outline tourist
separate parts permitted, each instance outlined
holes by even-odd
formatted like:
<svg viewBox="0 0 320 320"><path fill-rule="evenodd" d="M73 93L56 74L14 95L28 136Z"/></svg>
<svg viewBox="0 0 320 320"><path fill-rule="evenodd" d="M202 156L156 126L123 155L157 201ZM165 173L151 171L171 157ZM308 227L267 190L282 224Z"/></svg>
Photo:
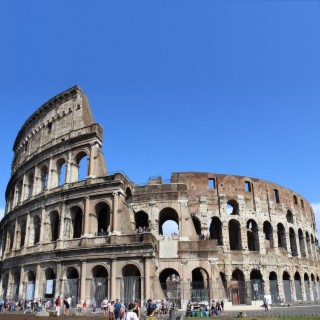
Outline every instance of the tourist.
<svg viewBox="0 0 320 320"><path fill-rule="evenodd" d="M101 304L101 308L103 312L103 316L107 317L105 316L107 316L108 308L108 300L106 296L102 301Z"/></svg>
<svg viewBox="0 0 320 320"><path fill-rule="evenodd" d="M86 300L85 299L82 305L83 311L86 315L87 304Z"/></svg>
<svg viewBox="0 0 320 320"><path fill-rule="evenodd" d="M55 301L55 304L56 316L60 316L61 306L61 300L60 296L58 296ZM31 301L31 309L33 308L32 303Z"/></svg>
<svg viewBox="0 0 320 320"><path fill-rule="evenodd" d="M70 305L68 300L68 296L65 296L63 303L64 305L64 315L66 316L70 315L69 314Z"/></svg>
<svg viewBox="0 0 320 320"><path fill-rule="evenodd" d="M128 306L128 312L127 312L125 320L138 320L138 318L136 312L133 311L134 307L134 306L131 302Z"/></svg>

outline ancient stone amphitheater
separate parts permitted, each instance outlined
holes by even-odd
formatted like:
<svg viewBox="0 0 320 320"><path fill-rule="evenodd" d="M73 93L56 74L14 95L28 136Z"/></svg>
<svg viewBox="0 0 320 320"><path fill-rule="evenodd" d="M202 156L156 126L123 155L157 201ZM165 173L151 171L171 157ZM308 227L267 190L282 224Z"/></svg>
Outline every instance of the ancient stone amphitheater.
<svg viewBox="0 0 320 320"><path fill-rule="evenodd" d="M0 225L1 235L1 297L11 299L47 299L62 295L71 295L73 305L80 299L101 301L105 296L111 299L120 298L124 301L155 299L175 299L178 305L184 307L188 301L208 301L222 298L228 304L249 304L266 296L274 303L300 301L305 302L318 301L320 294L319 252L314 213L309 203L300 194L274 183L248 177L200 172L173 173L169 182L162 181L161 177L152 178L144 185L137 185L121 172L108 175L102 151L102 127L94 121L87 98L79 87L75 86L52 98L32 114L23 125L13 145L14 154L11 177L6 189L6 211ZM168 221L177 226L177 233L163 234L164 226Z"/></svg>

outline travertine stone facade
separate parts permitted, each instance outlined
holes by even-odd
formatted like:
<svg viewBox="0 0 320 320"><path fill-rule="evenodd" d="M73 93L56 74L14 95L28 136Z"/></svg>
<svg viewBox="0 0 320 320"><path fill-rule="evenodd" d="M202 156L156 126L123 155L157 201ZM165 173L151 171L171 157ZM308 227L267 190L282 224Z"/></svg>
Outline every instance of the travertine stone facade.
<svg viewBox="0 0 320 320"><path fill-rule="evenodd" d="M163 182L161 177L151 178L147 185L137 186L123 173L107 174L102 151L102 127L94 122L88 100L80 88L76 86L52 98L29 117L19 132L13 147L12 175L6 190L7 211L0 225L1 239L1 293L4 298L52 298L58 295L71 294L74 304L79 299L100 300L107 296L113 299L119 297L125 301L152 298L176 299L179 306L184 306L189 299L195 300L224 299L233 304L249 303L270 295L273 302L318 301L320 293L319 253L314 214L309 203L297 193L274 183L248 177L196 172L173 173L170 182ZM168 220L177 226L177 232L165 236L163 231Z"/></svg>

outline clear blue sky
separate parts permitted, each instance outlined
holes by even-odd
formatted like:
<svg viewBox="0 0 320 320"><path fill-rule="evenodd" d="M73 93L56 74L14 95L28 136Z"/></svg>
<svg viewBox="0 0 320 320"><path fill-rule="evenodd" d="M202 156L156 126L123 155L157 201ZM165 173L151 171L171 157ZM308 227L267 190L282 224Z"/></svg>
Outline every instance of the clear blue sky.
<svg viewBox="0 0 320 320"><path fill-rule="evenodd" d="M168 179L173 171L202 171L243 175L272 181L296 191L318 207L317 212L320 217L320 159L319 136L320 102L320 1L237 1L209 0L83 1L79 0L31 1L0 0L0 95L1 117L0 129L1 145L0 208L5 208L4 192L10 176L13 142L24 121L41 105L55 95L76 84L80 86L88 96L95 120L104 127L104 150L108 171L122 170L136 183L146 182L149 176L161 175Z"/></svg>

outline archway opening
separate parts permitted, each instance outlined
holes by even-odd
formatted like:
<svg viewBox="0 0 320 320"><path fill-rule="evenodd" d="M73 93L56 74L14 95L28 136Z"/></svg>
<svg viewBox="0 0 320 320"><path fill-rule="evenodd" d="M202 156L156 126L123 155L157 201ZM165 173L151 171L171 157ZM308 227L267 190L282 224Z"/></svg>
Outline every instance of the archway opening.
<svg viewBox="0 0 320 320"><path fill-rule="evenodd" d="M174 299L176 302L178 307L181 307L181 291L180 276L178 272L175 269L171 268L166 268L160 272L159 277L160 284L163 292L163 296L168 300L170 300Z"/></svg>
<svg viewBox="0 0 320 320"><path fill-rule="evenodd" d="M170 208L165 208L160 212L159 217L159 234L162 235L178 235L179 233L179 218L177 213L174 209Z"/></svg>
<svg viewBox="0 0 320 320"><path fill-rule="evenodd" d="M242 250L241 234L241 230L239 221L233 219L229 221L229 240L230 250Z"/></svg>
<svg viewBox="0 0 320 320"><path fill-rule="evenodd" d="M104 266L98 265L93 268L92 271L91 292L91 296L95 298L96 303L100 306L105 297L108 297L108 272L106 268Z"/></svg>
<svg viewBox="0 0 320 320"><path fill-rule="evenodd" d="M122 279L121 294L121 298L123 302L135 302L133 301L141 300L141 275L140 271L137 266L136 266L132 264L127 264L129 265L124 266L122 270Z"/></svg>
<svg viewBox="0 0 320 320"><path fill-rule="evenodd" d="M218 245L222 246L223 245L222 226L221 220L217 217L213 217L211 220L210 229L209 228L210 234L210 239L216 240Z"/></svg>
<svg viewBox="0 0 320 320"><path fill-rule="evenodd" d="M149 231L149 218L148 214L143 211L137 211L139 212L135 212L134 214L136 226L136 231L139 233L145 232Z"/></svg>
<svg viewBox="0 0 320 320"><path fill-rule="evenodd" d="M110 225L110 209L109 205L103 202L101 202L97 204L95 208L97 219L97 235L99 236L103 236L108 234L108 230Z"/></svg>

